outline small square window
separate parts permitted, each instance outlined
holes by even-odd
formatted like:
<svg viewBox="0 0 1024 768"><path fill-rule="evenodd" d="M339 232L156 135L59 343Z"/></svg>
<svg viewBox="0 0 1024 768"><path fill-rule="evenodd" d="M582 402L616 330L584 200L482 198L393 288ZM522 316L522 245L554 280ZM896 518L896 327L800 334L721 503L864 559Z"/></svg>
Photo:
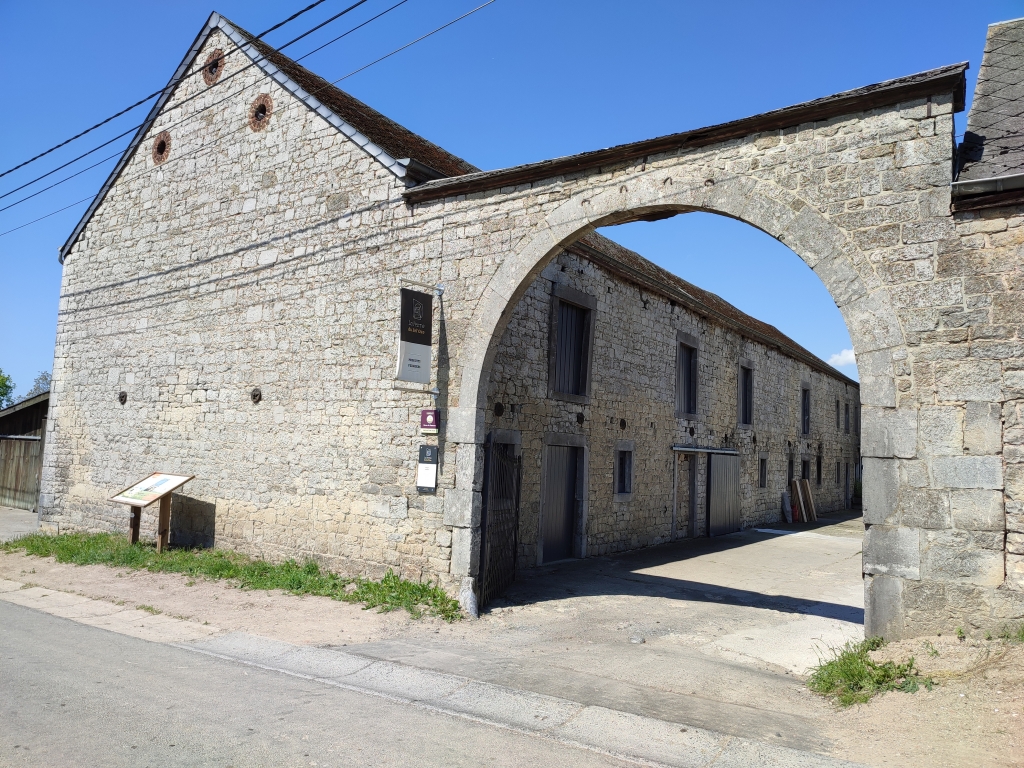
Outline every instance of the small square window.
<svg viewBox="0 0 1024 768"><path fill-rule="evenodd" d="M767 458L760 458L759 463L759 488L767 488Z"/></svg>
<svg viewBox="0 0 1024 768"><path fill-rule="evenodd" d="M615 493L618 495L627 495L632 493L633 450L616 450L615 483Z"/></svg>

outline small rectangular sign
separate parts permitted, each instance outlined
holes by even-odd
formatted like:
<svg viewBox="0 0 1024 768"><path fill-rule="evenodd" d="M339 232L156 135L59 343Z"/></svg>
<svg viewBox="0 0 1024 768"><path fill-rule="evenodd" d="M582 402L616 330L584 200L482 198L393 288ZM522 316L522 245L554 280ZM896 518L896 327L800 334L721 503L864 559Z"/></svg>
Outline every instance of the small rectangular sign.
<svg viewBox="0 0 1024 768"><path fill-rule="evenodd" d="M439 428L439 409L423 409L421 411L420 434L438 434Z"/></svg>
<svg viewBox="0 0 1024 768"><path fill-rule="evenodd" d="M419 460L417 470L417 492L435 492L437 485L438 451L437 446L423 445L419 449Z"/></svg>
<svg viewBox="0 0 1024 768"><path fill-rule="evenodd" d="M161 473L155 473L144 480L135 484L112 497L110 501L133 506L144 507L158 500L195 477L193 476L183 476Z"/></svg>
<svg viewBox="0 0 1024 768"><path fill-rule="evenodd" d="M398 380L427 384L431 382L432 324L432 295L402 287L401 292L399 353L398 368L396 376Z"/></svg>

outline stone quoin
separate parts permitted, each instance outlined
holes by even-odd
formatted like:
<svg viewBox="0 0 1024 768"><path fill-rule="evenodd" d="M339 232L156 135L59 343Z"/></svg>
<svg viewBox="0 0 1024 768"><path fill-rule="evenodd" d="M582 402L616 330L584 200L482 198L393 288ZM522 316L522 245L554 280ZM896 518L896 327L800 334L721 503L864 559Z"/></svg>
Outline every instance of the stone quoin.
<svg viewBox="0 0 1024 768"><path fill-rule="evenodd" d="M157 469L197 476L174 502L172 543L228 546L269 557L313 557L340 571L378 575L389 567L413 578L437 578L471 607L481 593L481 553L495 443L523 466L518 553L522 567L544 561L545 462L555 455L581 460L571 554L601 554L706 532L678 478L681 464L738 454L741 525L777 521L789 463L823 462L822 504L841 507L843 465L863 466L866 633L896 638L963 627L981 631L1024 616L1024 182L1018 86L1024 84L1024 20L992 25L963 147L956 147L953 115L964 108L966 63L949 66L718 126L510 169L482 172L376 113L215 14L197 37L166 92L60 253L64 265L40 504L41 520L61 529L121 529L125 512L106 501L114 490ZM846 319L861 374L859 388L784 336L595 234L596 227L706 211L742 220L785 243L820 277ZM445 287L434 303L434 393L394 381L402 280ZM698 350L697 412L679 412L678 345ZM437 493L415 491L419 445L438 447ZM741 425L743 368L752 371L753 423ZM420 410L437 407L442 417L437 436L419 435ZM586 354L577 367L559 368L560 341ZM801 399L806 385L811 428L805 435ZM766 458L769 488L760 488L760 458ZM558 370L573 391L551 389Z"/></svg>

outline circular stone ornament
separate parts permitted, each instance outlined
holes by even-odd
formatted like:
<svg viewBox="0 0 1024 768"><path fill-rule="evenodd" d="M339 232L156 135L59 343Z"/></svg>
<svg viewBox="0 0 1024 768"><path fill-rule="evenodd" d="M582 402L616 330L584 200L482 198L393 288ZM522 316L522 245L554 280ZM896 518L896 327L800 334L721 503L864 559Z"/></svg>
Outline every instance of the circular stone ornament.
<svg viewBox="0 0 1024 768"><path fill-rule="evenodd" d="M252 131L257 132L263 131L267 126L273 111L273 102L269 94L260 94L253 102L249 110L249 124Z"/></svg>
<svg viewBox="0 0 1024 768"><path fill-rule="evenodd" d="M207 86L211 86L218 81L225 68L224 55L224 51L218 48L209 54L203 66L202 72L204 81Z"/></svg>
<svg viewBox="0 0 1024 768"><path fill-rule="evenodd" d="M152 157L154 164L159 165L165 162L169 157L171 146L171 136L167 131L163 131L154 138L152 150Z"/></svg>

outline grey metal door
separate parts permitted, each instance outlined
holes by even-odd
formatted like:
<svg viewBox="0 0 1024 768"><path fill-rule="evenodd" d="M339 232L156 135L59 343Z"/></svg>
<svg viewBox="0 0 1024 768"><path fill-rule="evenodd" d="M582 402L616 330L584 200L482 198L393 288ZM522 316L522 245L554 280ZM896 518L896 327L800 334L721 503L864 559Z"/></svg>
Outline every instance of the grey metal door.
<svg viewBox="0 0 1024 768"><path fill-rule="evenodd" d="M515 445L492 442L488 448L485 471L485 489L482 514L482 530L481 607L500 595L511 585L515 577L518 540L521 459L515 455Z"/></svg>
<svg viewBox="0 0 1024 768"><path fill-rule="evenodd" d="M709 454L708 483L708 536L715 536L737 531L741 529L740 506L740 457L731 455Z"/></svg>
<svg viewBox="0 0 1024 768"><path fill-rule="evenodd" d="M542 514L542 562L551 562L572 557L577 505L577 482L581 449L576 447L551 445L547 449L547 469Z"/></svg>

